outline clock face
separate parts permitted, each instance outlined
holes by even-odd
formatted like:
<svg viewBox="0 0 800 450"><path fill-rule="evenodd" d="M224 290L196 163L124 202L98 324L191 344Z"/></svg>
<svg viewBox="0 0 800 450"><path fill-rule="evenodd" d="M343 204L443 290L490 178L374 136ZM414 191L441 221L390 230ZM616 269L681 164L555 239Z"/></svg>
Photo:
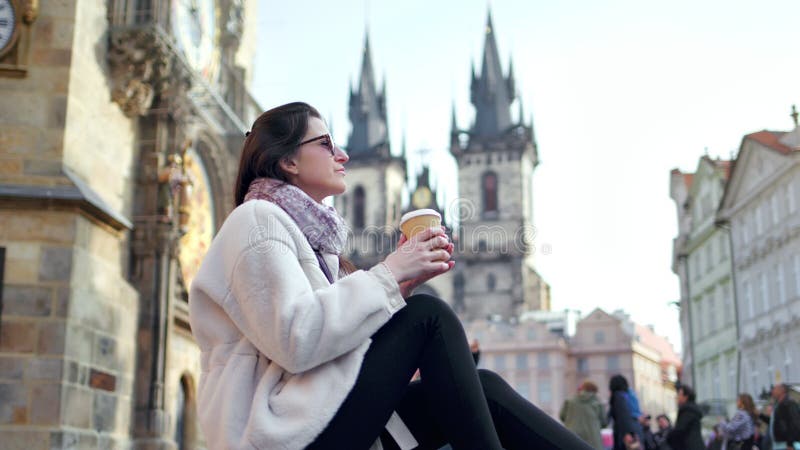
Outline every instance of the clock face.
<svg viewBox="0 0 800 450"><path fill-rule="evenodd" d="M207 79L211 78L213 70L213 62L216 49L216 12L214 0L172 0L172 29L179 48L183 51L190 65Z"/></svg>
<svg viewBox="0 0 800 450"><path fill-rule="evenodd" d="M185 153L184 167L191 183L188 199L188 205L181 205L182 208L189 208L189 221L187 225L187 232L180 238L179 261L185 286L188 290L212 240L215 231L214 224L214 211L209 180L199 155L191 148Z"/></svg>
<svg viewBox="0 0 800 450"><path fill-rule="evenodd" d="M424 208L431 205L432 195L431 190L424 186L416 189L412 197L412 202L415 208Z"/></svg>
<svg viewBox="0 0 800 450"><path fill-rule="evenodd" d="M16 12L13 5L10 0L0 0L0 55L4 54L13 44L16 37L17 25L16 16Z"/></svg>

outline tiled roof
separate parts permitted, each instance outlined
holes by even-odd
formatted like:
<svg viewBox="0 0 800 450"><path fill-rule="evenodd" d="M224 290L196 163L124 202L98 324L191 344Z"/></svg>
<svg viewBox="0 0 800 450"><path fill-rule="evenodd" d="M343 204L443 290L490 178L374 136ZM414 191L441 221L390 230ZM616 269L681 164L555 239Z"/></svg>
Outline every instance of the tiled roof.
<svg viewBox="0 0 800 450"><path fill-rule="evenodd" d="M780 140L787 133L765 130L745 135L745 139L749 139L757 142L762 145L777 151L785 155L791 153L793 149L783 144Z"/></svg>

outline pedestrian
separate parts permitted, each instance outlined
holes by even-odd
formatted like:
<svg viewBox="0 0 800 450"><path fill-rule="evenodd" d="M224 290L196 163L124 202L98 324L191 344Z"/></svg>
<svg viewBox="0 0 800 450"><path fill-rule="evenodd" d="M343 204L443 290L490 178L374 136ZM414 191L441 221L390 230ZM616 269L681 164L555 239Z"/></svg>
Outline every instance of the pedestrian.
<svg viewBox="0 0 800 450"><path fill-rule="evenodd" d="M800 408L797 403L788 397L788 385L781 383L774 385L771 391L771 396L773 400L772 408L769 420L769 435L771 439L773 450L793 449L796 442L800 442Z"/></svg>
<svg viewBox="0 0 800 450"><path fill-rule="evenodd" d="M655 440L655 436L651 428L651 415L647 414L643 414L640 418L639 421L642 431L642 437L641 441L645 450L658 450L658 446Z"/></svg>
<svg viewBox="0 0 800 450"><path fill-rule="evenodd" d="M671 449L666 441L666 437L672 429L672 425L669 417L664 414L660 414L656 419L656 422L658 426L658 430L653 435L657 450L671 450Z"/></svg>
<svg viewBox="0 0 800 450"><path fill-rule="evenodd" d="M701 433L701 420L703 413L695 402L695 394L692 388L688 385L683 384L679 387L677 392L678 414L674 427L667 436L666 439L671 448L675 450L702 450L704 446Z"/></svg>
<svg viewBox="0 0 800 450"><path fill-rule="evenodd" d="M457 449L590 448L576 436L519 395L495 373L476 369L462 326L448 304L430 295L409 295L416 286L451 269L453 246L442 227L429 228L409 239L401 237L394 252L368 270L357 270L341 256L348 233L343 219L322 199L345 192L345 165L350 157L334 142L317 109L299 101L275 108L259 116L245 138L235 190L235 207L215 237L190 289L191 328L202 352L202 371L198 392L198 415L209 449L324 449L437 448L449 442ZM417 367L421 373L420 382L408 383Z"/></svg>
<svg viewBox="0 0 800 450"><path fill-rule="evenodd" d="M592 382L587 380L580 385L577 395L573 398L565 401L559 413L560 418L567 428L572 431L592 447L599 450L603 450L601 434L601 429L606 426L606 417L602 405L597 397L598 387Z"/></svg>
<svg viewBox="0 0 800 450"><path fill-rule="evenodd" d="M729 422L724 422L720 424L720 428L726 437L726 450L752 450L755 438L755 428L758 418L753 399L748 393L741 393L737 398L736 404L737 408L736 412Z"/></svg>
<svg viewBox="0 0 800 450"><path fill-rule="evenodd" d="M625 450L638 447L638 439L636 433L637 427L630 410L628 396L627 397L628 386L627 381L622 375L618 374L611 377L609 384L610 397L609 402L610 409L609 414L613 421L614 450Z"/></svg>
<svg viewBox="0 0 800 450"><path fill-rule="evenodd" d="M719 424L714 425L708 441L705 447L708 450L723 450L725 442L724 435Z"/></svg>

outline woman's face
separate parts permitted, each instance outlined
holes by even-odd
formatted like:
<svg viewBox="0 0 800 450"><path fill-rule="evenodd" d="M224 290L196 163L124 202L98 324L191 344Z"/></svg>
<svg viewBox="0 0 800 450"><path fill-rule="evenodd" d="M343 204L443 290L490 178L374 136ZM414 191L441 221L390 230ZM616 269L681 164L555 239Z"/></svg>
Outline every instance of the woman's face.
<svg viewBox="0 0 800 450"><path fill-rule="evenodd" d="M310 117L307 131L296 152L287 162L283 163L283 168L289 177L291 183L300 188L316 201L320 202L326 197L343 193L346 189L344 164L349 160L348 155L342 150L335 146L325 122L315 117Z"/></svg>

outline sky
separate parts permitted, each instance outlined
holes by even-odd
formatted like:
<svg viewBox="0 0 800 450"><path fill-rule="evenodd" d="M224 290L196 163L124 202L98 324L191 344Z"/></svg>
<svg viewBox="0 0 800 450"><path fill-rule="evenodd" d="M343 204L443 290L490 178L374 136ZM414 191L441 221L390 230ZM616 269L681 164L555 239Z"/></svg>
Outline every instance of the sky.
<svg viewBox="0 0 800 450"><path fill-rule="evenodd" d="M728 159L736 153L744 135L757 130L792 130L791 105L800 103L800 1L676 0L665 2L630 0L493 1L451 0L428 1L308 0L263 0L259 2L257 48L252 91L265 109L298 99L314 105L326 117L338 142L345 143L350 130L348 115L349 89L358 79L366 30L379 85L385 78L391 146L397 154L405 137L410 177L425 163L433 165L432 177L440 189L440 204L449 205L457 198L455 165L449 153L451 110L455 106L459 127L468 128L475 114L470 99L471 63L479 73L489 7L504 73L513 58L514 75L526 118L532 116L540 160L533 177L536 268L550 285L554 309L577 309L587 314L596 307L626 310L637 323L651 324L680 350L678 311L671 303L679 299L679 279L671 272L672 240L677 234L676 208L669 196L669 170L694 171L702 154ZM511 117L517 117L518 103L513 103Z"/></svg>

